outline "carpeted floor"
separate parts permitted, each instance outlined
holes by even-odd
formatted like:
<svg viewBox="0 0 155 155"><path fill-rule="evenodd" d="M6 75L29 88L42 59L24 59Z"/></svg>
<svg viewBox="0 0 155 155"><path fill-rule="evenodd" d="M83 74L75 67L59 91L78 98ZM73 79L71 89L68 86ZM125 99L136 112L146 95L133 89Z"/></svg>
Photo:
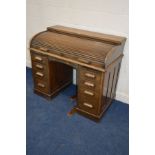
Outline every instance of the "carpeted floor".
<svg viewBox="0 0 155 155"><path fill-rule="evenodd" d="M129 143L129 105L115 100L99 123L90 120L77 114L76 114L71 117L67 117L67 112L73 107L74 103L70 101L69 97L75 93L75 86L71 85L64 90L56 97L52 100L48 101L45 99L33 93L32 69L26 68L27 88L27 137L26 135L27 143L27 155L128 155L129 149L128 147Z"/></svg>

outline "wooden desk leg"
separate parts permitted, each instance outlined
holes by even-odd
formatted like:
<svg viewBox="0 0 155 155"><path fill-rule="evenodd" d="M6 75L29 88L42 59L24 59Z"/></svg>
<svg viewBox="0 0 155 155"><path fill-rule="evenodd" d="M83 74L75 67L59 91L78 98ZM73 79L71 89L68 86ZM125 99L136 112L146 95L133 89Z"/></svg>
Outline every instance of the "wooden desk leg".
<svg viewBox="0 0 155 155"><path fill-rule="evenodd" d="M67 114L69 117L76 113L76 108L74 106Z"/></svg>
<svg viewBox="0 0 155 155"><path fill-rule="evenodd" d="M76 113L76 106L74 106L67 114L69 117ZM77 98L77 90L78 90L76 85L76 94L70 97L71 100L75 100L76 102Z"/></svg>
<svg viewBox="0 0 155 155"><path fill-rule="evenodd" d="M72 100L77 100L77 94L76 94L72 96L69 98Z"/></svg>
<svg viewBox="0 0 155 155"><path fill-rule="evenodd" d="M78 90L76 85L76 94L72 96L70 96L70 99L73 100L77 100L77 90Z"/></svg>

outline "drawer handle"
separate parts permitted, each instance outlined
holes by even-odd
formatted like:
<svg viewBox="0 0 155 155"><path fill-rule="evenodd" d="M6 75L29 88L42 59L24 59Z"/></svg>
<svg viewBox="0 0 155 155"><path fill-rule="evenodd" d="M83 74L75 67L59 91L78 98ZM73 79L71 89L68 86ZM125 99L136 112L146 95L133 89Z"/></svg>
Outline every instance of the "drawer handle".
<svg viewBox="0 0 155 155"><path fill-rule="evenodd" d="M45 76L44 75L44 74L40 72L36 72L36 76L37 75L41 77Z"/></svg>
<svg viewBox="0 0 155 155"><path fill-rule="evenodd" d="M85 90L84 93L91 96L95 96L93 95L95 94L89 91Z"/></svg>
<svg viewBox="0 0 155 155"><path fill-rule="evenodd" d="M95 78L96 76L94 74L86 73L85 74L86 77Z"/></svg>
<svg viewBox="0 0 155 155"><path fill-rule="evenodd" d="M35 60L42 61L42 58L38 56L35 56Z"/></svg>
<svg viewBox="0 0 155 155"><path fill-rule="evenodd" d="M38 64L37 63L36 68L43 69L43 66Z"/></svg>
<svg viewBox="0 0 155 155"><path fill-rule="evenodd" d="M84 104L83 102L83 105L89 107L89 108L93 108L93 105L90 104L85 102Z"/></svg>
<svg viewBox="0 0 155 155"><path fill-rule="evenodd" d="M45 85L41 83L38 83L37 85L42 88L45 88Z"/></svg>
<svg viewBox="0 0 155 155"><path fill-rule="evenodd" d="M89 82L88 82L83 83L87 86L92 87L96 86L94 84Z"/></svg>

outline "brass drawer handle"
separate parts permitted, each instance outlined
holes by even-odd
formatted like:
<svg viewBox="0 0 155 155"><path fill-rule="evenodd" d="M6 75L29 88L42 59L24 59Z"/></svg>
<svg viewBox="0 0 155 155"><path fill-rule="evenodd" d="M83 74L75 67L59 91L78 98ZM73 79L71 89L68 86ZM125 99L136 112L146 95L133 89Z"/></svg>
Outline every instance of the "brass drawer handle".
<svg viewBox="0 0 155 155"><path fill-rule="evenodd" d="M93 87L96 86L92 83L88 82L84 82L85 85L91 87Z"/></svg>
<svg viewBox="0 0 155 155"><path fill-rule="evenodd" d="M85 74L86 77L95 78L96 76L94 74L86 73Z"/></svg>
<svg viewBox="0 0 155 155"><path fill-rule="evenodd" d="M43 66L38 64L37 63L36 68L43 69Z"/></svg>
<svg viewBox="0 0 155 155"><path fill-rule="evenodd" d="M41 83L38 83L37 85L42 88L45 88L45 85Z"/></svg>
<svg viewBox="0 0 155 155"><path fill-rule="evenodd" d="M95 94L89 91L85 90L84 93L91 96L95 96L93 95Z"/></svg>
<svg viewBox="0 0 155 155"><path fill-rule="evenodd" d="M35 56L35 60L42 61L42 58L38 56Z"/></svg>
<svg viewBox="0 0 155 155"><path fill-rule="evenodd" d="M88 103L84 102L83 105L89 107L89 108L93 108L93 105L92 105Z"/></svg>
<svg viewBox="0 0 155 155"><path fill-rule="evenodd" d="M40 72L36 72L36 76L37 75L41 77L45 76L44 75L44 74Z"/></svg>

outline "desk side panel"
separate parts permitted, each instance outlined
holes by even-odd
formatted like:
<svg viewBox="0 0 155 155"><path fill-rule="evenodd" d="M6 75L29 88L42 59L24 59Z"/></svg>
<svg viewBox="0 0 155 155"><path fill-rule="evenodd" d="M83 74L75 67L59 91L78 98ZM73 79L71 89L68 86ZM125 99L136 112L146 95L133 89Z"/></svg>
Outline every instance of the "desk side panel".
<svg viewBox="0 0 155 155"><path fill-rule="evenodd" d="M117 84L119 76L119 73L121 65L122 58L119 58L118 60L111 64L108 68L105 73L105 76L103 86L103 92L102 101L101 107L100 109L102 114L107 108L108 108L112 101L115 97L116 93Z"/></svg>

